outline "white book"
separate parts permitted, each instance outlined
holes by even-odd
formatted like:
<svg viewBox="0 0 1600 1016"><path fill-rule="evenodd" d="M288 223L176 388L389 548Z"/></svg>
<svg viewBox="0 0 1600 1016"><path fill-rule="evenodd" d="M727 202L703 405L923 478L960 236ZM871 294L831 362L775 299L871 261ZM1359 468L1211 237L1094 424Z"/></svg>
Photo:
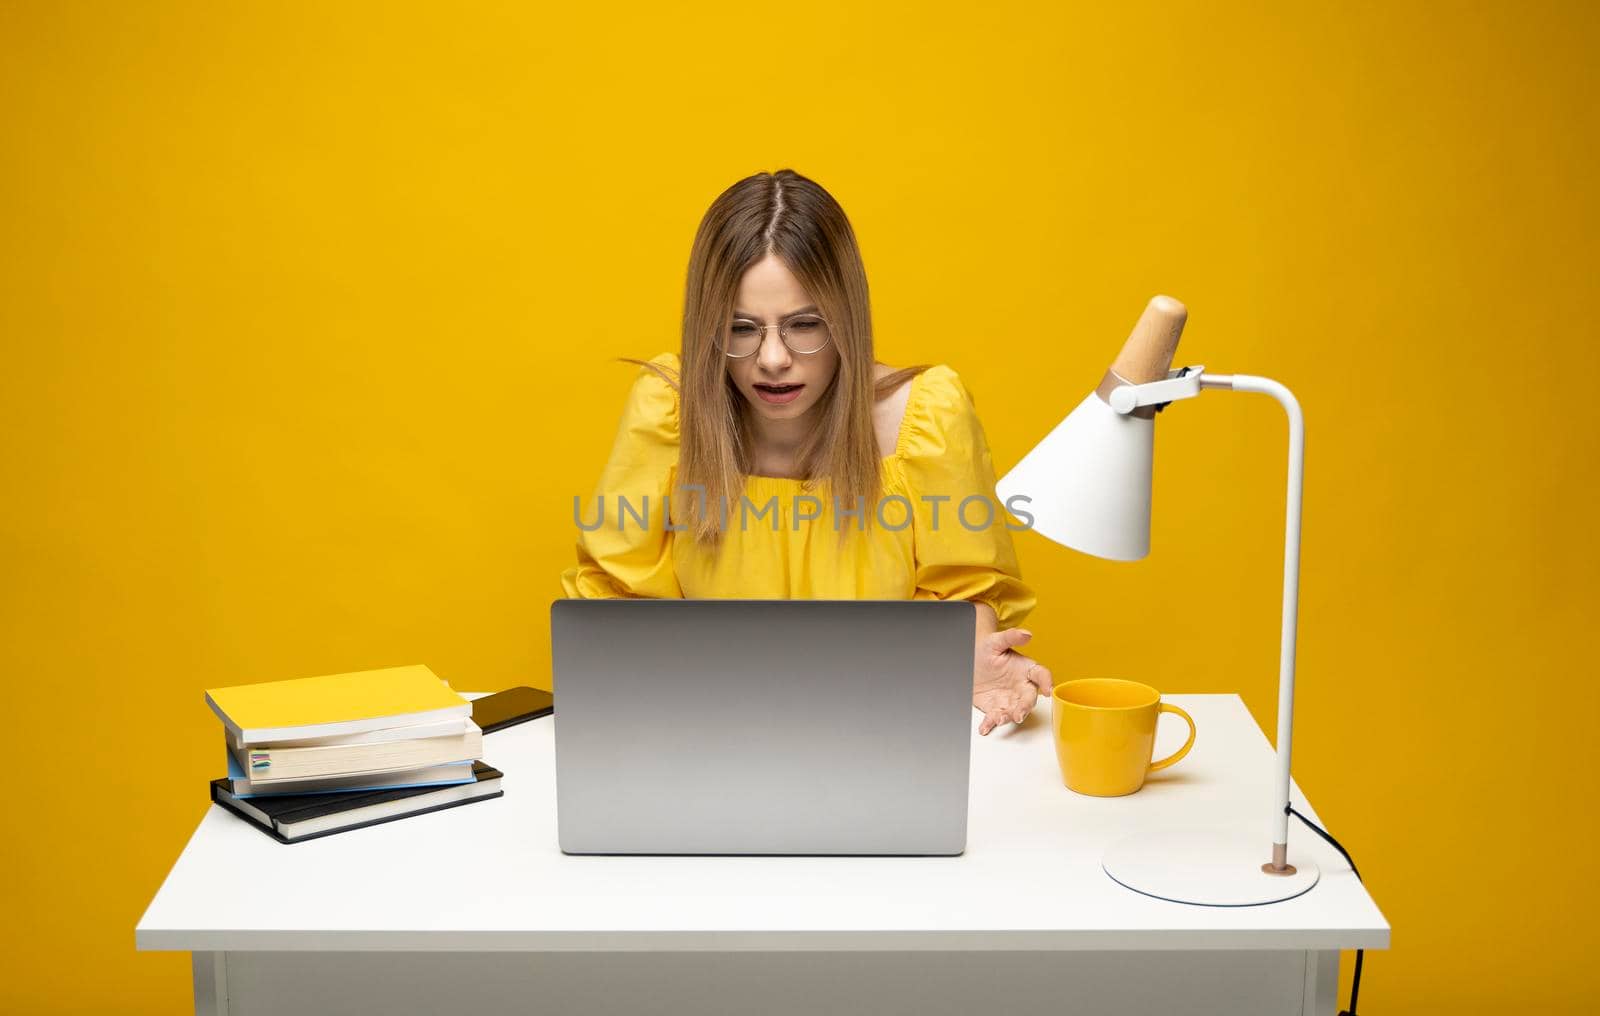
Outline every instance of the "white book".
<svg viewBox="0 0 1600 1016"><path fill-rule="evenodd" d="M254 786L260 786L289 781L379 774L475 760L482 755L482 731L468 718L456 733L425 737L397 737L364 743L344 744L242 744L239 736L229 733L226 737L229 749Z"/></svg>
<svg viewBox="0 0 1600 1016"><path fill-rule="evenodd" d="M236 797L318 794L468 783L473 780L474 762L462 762L383 774L371 774L330 778L262 783L251 780L230 752L227 756L228 776L224 785Z"/></svg>
<svg viewBox="0 0 1600 1016"><path fill-rule="evenodd" d="M444 720L425 723L396 726L349 734L277 739L271 743L276 747L293 747L327 745L352 745L465 734L476 728L474 722L469 717L451 717ZM229 731L230 744L235 747L243 747L236 733Z"/></svg>

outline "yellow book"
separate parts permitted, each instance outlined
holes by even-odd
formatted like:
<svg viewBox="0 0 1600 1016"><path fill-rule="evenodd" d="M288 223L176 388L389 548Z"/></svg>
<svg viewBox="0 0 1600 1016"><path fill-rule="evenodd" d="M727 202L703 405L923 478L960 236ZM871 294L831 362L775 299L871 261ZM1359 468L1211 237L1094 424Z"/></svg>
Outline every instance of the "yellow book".
<svg viewBox="0 0 1600 1016"><path fill-rule="evenodd" d="M471 703L423 665L408 666L210 689L205 692L207 703L242 745L361 733L375 729L436 722L471 715Z"/></svg>

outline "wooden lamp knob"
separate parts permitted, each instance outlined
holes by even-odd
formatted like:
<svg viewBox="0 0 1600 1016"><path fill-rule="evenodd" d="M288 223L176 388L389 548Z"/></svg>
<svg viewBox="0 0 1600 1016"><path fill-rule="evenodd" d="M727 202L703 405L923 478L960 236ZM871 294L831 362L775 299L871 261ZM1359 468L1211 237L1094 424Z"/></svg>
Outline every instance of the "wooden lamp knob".
<svg viewBox="0 0 1600 1016"><path fill-rule="evenodd" d="M1129 383L1142 384L1165 379L1173 361L1181 333L1186 322L1187 312L1183 304L1172 297L1158 294L1150 300L1111 367L1113 372Z"/></svg>

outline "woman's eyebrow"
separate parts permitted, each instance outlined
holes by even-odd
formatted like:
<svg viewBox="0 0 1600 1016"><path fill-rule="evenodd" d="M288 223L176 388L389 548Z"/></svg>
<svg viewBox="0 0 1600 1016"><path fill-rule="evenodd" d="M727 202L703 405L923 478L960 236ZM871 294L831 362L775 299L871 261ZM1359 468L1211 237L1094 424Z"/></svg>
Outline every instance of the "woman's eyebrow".
<svg viewBox="0 0 1600 1016"><path fill-rule="evenodd" d="M813 313L817 311L817 307L813 303L782 315L782 319L795 316L806 313ZM734 314L735 317L762 323L761 319L753 314L735 309Z"/></svg>

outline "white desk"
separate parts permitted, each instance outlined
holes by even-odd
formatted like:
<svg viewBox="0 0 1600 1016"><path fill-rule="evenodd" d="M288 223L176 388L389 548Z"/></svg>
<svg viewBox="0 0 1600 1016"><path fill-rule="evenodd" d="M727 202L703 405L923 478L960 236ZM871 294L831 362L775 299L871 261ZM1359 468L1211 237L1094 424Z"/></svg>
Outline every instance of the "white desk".
<svg viewBox="0 0 1600 1016"><path fill-rule="evenodd" d="M1296 821L1291 826L1291 855L1308 854L1323 868L1320 883L1300 898L1263 907L1217 908L1165 903L1118 886L1099 866L1104 846L1132 829L1226 822L1265 829L1272 775L1269 743L1236 695L1171 695L1198 723L1192 754L1126 798L1085 798L1063 788L1054 758L1047 703L1020 729L1005 727L973 739L968 850L954 858L571 857L557 849L551 720L538 720L487 736L484 759L506 772L501 798L294 845L281 845L218 806L211 806L136 928L139 950L192 950L196 1012L241 1015L285 1013L919 1013L1333 1013L1340 949L1388 947L1389 925L1341 857ZM1181 745L1181 721L1163 720L1157 756ZM1295 787L1295 807L1317 818Z"/></svg>

